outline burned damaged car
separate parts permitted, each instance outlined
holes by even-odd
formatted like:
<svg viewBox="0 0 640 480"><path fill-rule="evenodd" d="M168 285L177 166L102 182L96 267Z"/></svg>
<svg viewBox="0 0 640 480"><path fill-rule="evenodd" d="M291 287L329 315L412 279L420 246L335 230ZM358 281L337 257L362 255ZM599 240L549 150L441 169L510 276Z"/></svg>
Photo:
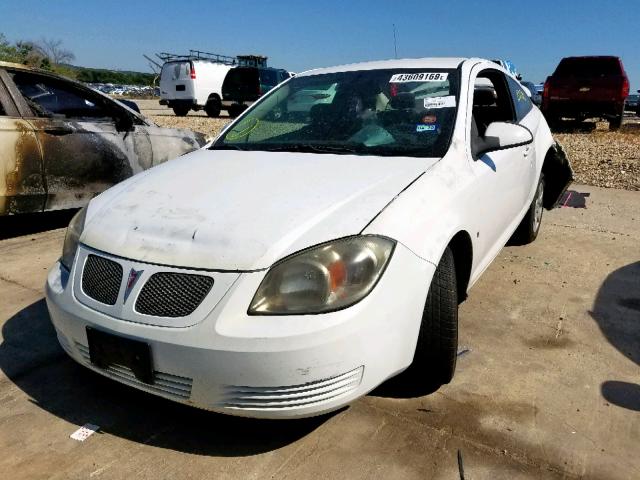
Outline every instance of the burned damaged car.
<svg viewBox="0 0 640 480"><path fill-rule="evenodd" d="M82 207L93 197L115 184L141 171L199 148L207 142L203 135L186 130L158 127L128 106L81 84L51 73L15 64L0 62L0 216L5 215Z"/></svg>

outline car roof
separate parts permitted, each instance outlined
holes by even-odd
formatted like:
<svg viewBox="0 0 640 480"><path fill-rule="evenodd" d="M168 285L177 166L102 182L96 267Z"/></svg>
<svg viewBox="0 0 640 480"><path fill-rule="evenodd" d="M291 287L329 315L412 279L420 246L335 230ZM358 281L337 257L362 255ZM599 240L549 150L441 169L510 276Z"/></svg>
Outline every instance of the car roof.
<svg viewBox="0 0 640 480"><path fill-rule="evenodd" d="M386 69L419 68L429 69L433 68L448 69L456 69L465 61L470 58L452 57L432 57L430 58L397 59L348 64L325 68L314 69L301 73L295 76L303 76L352 71Z"/></svg>
<svg viewBox="0 0 640 480"><path fill-rule="evenodd" d="M50 74L53 73L39 68L38 68L27 65L17 63L2 61L0 61L0 68L6 68L26 70Z"/></svg>
<svg viewBox="0 0 640 480"><path fill-rule="evenodd" d="M565 57L561 59L563 60L584 59L619 59L620 57L609 55L601 55L597 56L593 55L591 56L575 56Z"/></svg>

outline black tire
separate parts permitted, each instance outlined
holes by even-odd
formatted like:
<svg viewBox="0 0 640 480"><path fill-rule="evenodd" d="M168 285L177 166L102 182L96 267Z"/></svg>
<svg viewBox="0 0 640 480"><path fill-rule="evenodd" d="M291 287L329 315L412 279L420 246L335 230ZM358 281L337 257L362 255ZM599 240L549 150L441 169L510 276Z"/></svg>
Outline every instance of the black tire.
<svg viewBox="0 0 640 480"><path fill-rule="evenodd" d="M429 290L423 313L416 349L412 366L414 373L426 381L429 387L436 389L442 385L450 382L455 372L458 346L458 303L457 284L454 258L451 249L447 246L435 272Z"/></svg>
<svg viewBox="0 0 640 480"><path fill-rule="evenodd" d="M622 125L623 121L623 113L614 117L609 120L609 130L611 131L615 131L620 129Z"/></svg>
<svg viewBox="0 0 640 480"><path fill-rule="evenodd" d="M233 104L227 109L229 117L234 118L240 115L247 107L244 105L237 104Z"/></svg>
<svg viewBox="0 0 640 480"><path fill-rule="evenodd" d="M216 97L212 97L214 98L210 98L204 108L205 111L208 117L219 117L221 110L222 105L221 104L221 100Z"/></svg>
<svg viewBox="0 0 640 480"><path fill-rule="evenodd" d="M179 106L174 106L172 108L176 116L183 117L187 115L189 111L189 107Z"/></svg>
<svg viewBox="0 0 640 480"><path fill-rule="evenodd" d="M537 238L540 228L544 209L543 204L545 184L544 174L541 174L534 197L528 210L515 232L512 238L512 243L519 245L523 245L531 243Z"/></svg>

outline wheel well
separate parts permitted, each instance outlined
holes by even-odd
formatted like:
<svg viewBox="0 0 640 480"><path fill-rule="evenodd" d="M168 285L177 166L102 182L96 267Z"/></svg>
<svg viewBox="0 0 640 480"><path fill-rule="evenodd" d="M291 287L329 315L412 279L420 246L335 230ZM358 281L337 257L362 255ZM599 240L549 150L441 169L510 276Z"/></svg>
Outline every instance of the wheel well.
<svg viewBox="0 0 640 480"><path fill-rule="evenodd" d="M458 303L462 303L467 298L467 288L469 283L473 256L473 248L470 235L465 231L460 231L452 238L449 244L453 254L456 273L457 288L458 294Z"/></svg>
<svg viewBox="0 0 640 480"><path fill-rule="evenodd" d="M543 199L543 204L546 209L550 210L556 206L573 179L573 172L569 161L561 145L556 142L546 153L542 168L542 172L545 178L545 187Z"/></svg>

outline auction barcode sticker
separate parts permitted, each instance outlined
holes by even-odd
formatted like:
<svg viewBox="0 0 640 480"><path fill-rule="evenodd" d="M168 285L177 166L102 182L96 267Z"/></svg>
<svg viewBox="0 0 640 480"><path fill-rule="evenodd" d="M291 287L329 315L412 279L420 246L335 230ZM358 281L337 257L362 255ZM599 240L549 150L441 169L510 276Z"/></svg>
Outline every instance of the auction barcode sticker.
<svg viewBox="0 0 640 480"><path fill-rule="evenodd" d="M448 77L448 73L430 72L425 72L421 73L408 73L394 74L389 81L389 83L396 83L419 82L439 82L446 81Z"/></svg>
<svg viewBox="0 0 640 480"><path fill-rule="evenodd" d="M431 109L450 108L456 106L456 96L445 96L443 97L430 97L424 98L423 103L425 109Z"/></svg>
<svg viewBox="0 0 640 480"><path fill-rule="evenodd" d="M99 430L99 426L87 423L83 426L70 435L70 438L82 442L87 438L94 433Z"/></svg>

